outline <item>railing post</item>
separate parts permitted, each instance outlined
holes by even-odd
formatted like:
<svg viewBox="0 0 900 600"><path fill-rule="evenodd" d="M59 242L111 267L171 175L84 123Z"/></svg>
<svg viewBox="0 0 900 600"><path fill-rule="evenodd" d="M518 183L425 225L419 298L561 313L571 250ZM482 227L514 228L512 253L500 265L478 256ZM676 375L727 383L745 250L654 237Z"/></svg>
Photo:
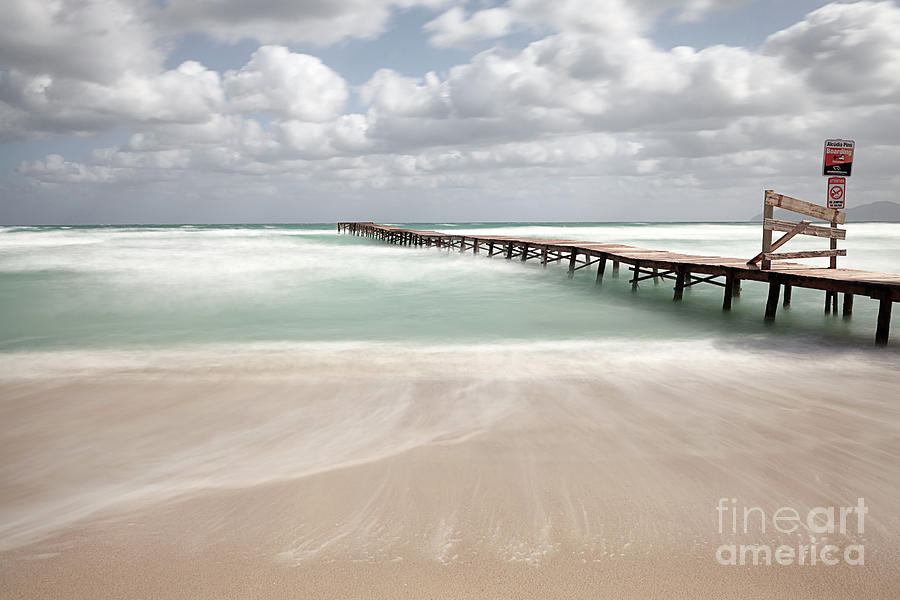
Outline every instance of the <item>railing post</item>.
<svg viewBox="0 0 900 600"><path fill-rule="evenodd" d="M837 256L831 256L830 259L830 269L837 269ZM830 240L830 250L837 250L837 239L833 236ZM837 222L833 220L831 222L831 228L836 231L837 228ZM835 311L836 313L836 306Z"/></svg>
<svg viewBox="0 0 900 600"><path fill-rule="evenodd" d="M768 194L771 190L766 190L764 193L763 229L762 242L762 249L763 257L760 264L761 269L766 270L771 268L771 262L765 258L765 253L771 252L772 236L772 231L765 227L765 220L774 218L774 207L769 204L766 201Z"/></svg>

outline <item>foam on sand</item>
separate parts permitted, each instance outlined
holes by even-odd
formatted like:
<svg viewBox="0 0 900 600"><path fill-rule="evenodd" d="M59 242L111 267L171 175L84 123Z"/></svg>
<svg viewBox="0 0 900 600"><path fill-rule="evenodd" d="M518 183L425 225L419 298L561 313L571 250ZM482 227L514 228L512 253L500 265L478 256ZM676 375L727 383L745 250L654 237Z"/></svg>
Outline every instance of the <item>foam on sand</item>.
<svg viewBox="0 0 900 600"><path fill-rule="evenodd" d="M117 577L134 577L135 594L194 598L248 592L250 584L258 597L409 597L458 595L597 597L598 590L622 597L688 590L725 597L752 581L763 597L813 597L843 589L883 598L897 591L898 511L900 436L895 373L886 365L850 354L817 362L815 378L784 377L792 368L769 355L686 347L612 353L610 344L489 345L467 355L464 346L436 349L360 344L224 352L214 349L183 354L150 353L103 366L101 359L42 376L27 371L28 355L2 378L2 535L4 574L10 591L75 589L81 595L100 594ZM852 504L861 495L872 508L865 535L869 566L756 571L716 565L714 549L728 538L717 531L715 505L723 495L765 508ZM519 593L516 584L534 579L558 587ZM358 576L369 583L347 587Z"/></svg>

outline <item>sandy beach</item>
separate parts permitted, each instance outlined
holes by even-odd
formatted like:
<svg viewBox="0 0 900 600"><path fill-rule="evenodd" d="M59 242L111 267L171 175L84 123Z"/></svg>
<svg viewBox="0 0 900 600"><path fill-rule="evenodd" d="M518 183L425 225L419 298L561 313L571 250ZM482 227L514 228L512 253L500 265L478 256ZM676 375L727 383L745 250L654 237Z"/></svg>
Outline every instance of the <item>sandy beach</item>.
<svg viewBox="0 0 900 600"><path fill-rule="evenodd" d="M144 368L72 366L83 375L71 376L63 365L53 377L4 377L2 415L3 598L159 597L164 598L656 598L895 598L900 592L898 527L900 479L896 375L878 365L852 361L853 370L833 375L827 362L816 381L766 379L780 374L777 359L718 358L698 368L695 359L621 360L601 364L519 349L491 352L494 358L472 363L455 353L387 353L378 358L360 349L298 360L238 356L196 368L160 358ZM814 506L852 506L863 496L868 512L863 533L850 514L848 531L818 537L818 545L864 545L864 564L725 565L717 563L716 549L723 544L809 545L809 530L781 534L751 518L748 533L720 526L717 504L724 497L771 513L784 505L804 514ZM494 370L495 362L518 365L505 373ZM322 364L344 365L346 370L325 370Z"/></svg>

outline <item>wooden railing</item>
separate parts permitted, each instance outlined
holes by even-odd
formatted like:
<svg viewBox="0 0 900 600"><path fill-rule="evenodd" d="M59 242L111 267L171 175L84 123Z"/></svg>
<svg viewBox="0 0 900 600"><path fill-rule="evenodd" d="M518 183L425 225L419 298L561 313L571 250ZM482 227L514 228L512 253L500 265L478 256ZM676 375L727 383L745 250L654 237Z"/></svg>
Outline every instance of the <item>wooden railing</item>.
<svg viewBox="0 0 900 600"><path fill-rule="evenodd" d="M830 268L836 268L837 256L846 256L846 249L837 249L837 239L846 239L846 230L840 229L836 225L845 223L845 212L810 203L777 193L766 189L764 201L762 247L761 252L747 262L750 264L760 263L760 269L771 269L771 260L782 260L821 257L830 257ZM830 239L830 250L823 250L788 252L774 252L798 234ZM815 226L808 219L797 222L774 219L774 209L777 207L829 222L831 227ZM772 231L782 231L786 233L776 241L772 241Z"/></svg>

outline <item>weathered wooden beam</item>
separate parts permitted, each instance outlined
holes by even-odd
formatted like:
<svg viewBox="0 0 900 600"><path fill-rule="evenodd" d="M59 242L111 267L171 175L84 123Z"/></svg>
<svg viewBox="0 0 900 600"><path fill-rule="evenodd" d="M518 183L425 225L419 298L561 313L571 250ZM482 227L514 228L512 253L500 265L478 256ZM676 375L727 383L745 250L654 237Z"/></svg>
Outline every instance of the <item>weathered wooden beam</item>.
<svg viewBox="0 0 900 600"><path fill-rule="evenodd" d="M831 209L777 193L771 190L766 190L765 195L765 203L770 206L782 208L826 221L841 224L845 223L845 213L835 209Z"/></svg>
<svg viewBox="0 0 900 600"><path fill-rule="evenodd" d="M802 220L783 236L773 243L768 244L768 248L764 250L748 261L747 264L755 264L765 257L768 259L768 254L785 244L788 241L797 235L806 227L811 223L810 221Z"/></svg>
<svg viewBox="0 0 900 600"><path fill-rule="evenodd" d="M719 282L713 280L722 275L716 274L709 275L705 277L699 277L689 273L688 277L688 281L685 285L685 287L689 287L699 283L707 283L718 286L722 287L726 284Z"/></svg>
<svg viewBox="0 0 900 600"><path fill-rule="evenodd" d="M575 248L572 248L570 254L568 270L568 278L573 278L574 274L577 257L577 252Z"/></svg>
<svg viewBox="0 0 900 600"><path fill-rule="evenodd" d="M888 343L890 324L891 319L892 301L889 295L886 294L879 299L879 309L877 318L876 339L876 344L884 346Z"/></svg>
<svg viewBox="0 0 900 600"><path fill-rule="evenodd" d="M804 258L829 257L834 256L846 256L847 252L846 249L838 249L836 250L825 250L809 251L765 253L764 258L768 260L782 260Z"/></svg>
<svg viewBox="0 0 900 600"><path fill-rule="evenodd" d="M632 291L637 291L638 287L638 279L640 271L640 261L636 261L634 264L634 277L631 281L632 287Z"/></svg>
<svg viewBox="0 0 900 600"><path fill-rule="evenodd" d="M656 275L651 272L643 271L644 275L640 276L638 279L639 282L651 279L657 279L659 278L676 280L676 278L670 274L675 271L670 271L658 272ZM631 270L635 270L632 267Z"/></svg>
<svg viewBox="0 0 900 600"><path fill-rule="evenodd" d="M783 305L785 308L789 307L791 303L792 291L792 284L784 284Z"/></svg>
<svg viewBox="0 0 900 600"><path fill-rule="evenodd" d="M542 267L546 268L547 264L548 256L548 250L547 246L543 246L541 250L541 261Z"/></svg>
<svg viewBox="0 0 900 600"><path fill-rule="evenodd" d="M597 259L592 259L589 255L585 255L585 259L582 261L578 261L582 263L574 269L577 271L584 268L588 268L597 262Z"/></svg>
<svg viewBox="0 0 900 600"><path fill-rule="evenodd" d="M799 234L825 238L846 239L846 230L835 228L809 225L799 233ZM788 232L796 226L796 222L773 219L764 219L764 228L770 230Z"/></svg>

